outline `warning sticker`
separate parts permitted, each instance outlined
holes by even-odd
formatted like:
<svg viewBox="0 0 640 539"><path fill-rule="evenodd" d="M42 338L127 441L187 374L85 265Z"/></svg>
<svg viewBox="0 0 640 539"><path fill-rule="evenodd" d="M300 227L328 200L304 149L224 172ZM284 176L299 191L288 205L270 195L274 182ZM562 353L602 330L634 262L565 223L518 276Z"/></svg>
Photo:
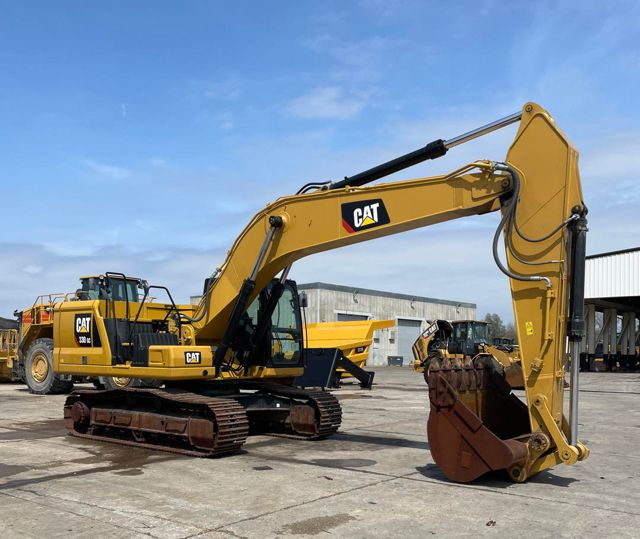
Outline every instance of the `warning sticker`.
<svg viewBox="0 0 640 539"><path fill-rule="evenodd" d="M532 321L527 321L525 324L526 335L528 336L532 336L534 333L534 326Z"/></svg>

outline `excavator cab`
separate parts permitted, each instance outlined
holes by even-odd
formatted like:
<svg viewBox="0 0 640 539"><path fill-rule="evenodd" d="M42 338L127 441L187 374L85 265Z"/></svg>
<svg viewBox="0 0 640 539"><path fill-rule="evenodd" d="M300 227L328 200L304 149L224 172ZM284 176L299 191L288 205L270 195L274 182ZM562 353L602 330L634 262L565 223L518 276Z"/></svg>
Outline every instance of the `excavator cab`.
<svg viewBox="0 0 640 539"><path fill-rule="evenodd" d="M241 320L232 348L236 353L243 351L249 352L252 357L252 364L260 364L277 368L282 366L297 367L302 365L303 341L301 310L299 303L299 296L295 282L291 280L286 280L281 289L279 280L273 280L255 299L250 305Z"/></svg>

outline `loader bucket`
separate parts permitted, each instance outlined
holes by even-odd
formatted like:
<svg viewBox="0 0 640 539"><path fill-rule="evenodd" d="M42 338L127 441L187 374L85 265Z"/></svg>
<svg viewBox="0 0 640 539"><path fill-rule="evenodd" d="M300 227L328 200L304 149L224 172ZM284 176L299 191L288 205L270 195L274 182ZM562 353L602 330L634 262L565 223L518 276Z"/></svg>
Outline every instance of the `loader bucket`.
<svg viewBox="0 0 640 539"><path fill-rule="evenodd" d="M469 482L492 470L509 470L512 479L519 480L519 475L528 458L527 439L530 434L530 422L526 405L511 393L511 388L496 368L491 357L478 356L472 360L468 358L465 362L445 360L441 363L434 360L430 366L428 379L429 387L430 411L427 428L430 451L435 462L449 479L458 482Z"/></svg>

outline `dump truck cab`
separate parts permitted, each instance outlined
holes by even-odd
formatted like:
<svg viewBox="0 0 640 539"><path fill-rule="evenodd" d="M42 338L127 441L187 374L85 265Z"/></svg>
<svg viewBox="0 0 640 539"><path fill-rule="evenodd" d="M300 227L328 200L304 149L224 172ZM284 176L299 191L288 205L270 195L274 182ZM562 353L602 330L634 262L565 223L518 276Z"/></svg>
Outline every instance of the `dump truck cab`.
<svg viewBox="0 0 640 539"><path fill-rule="evenodd" d="M80 278L81 286L76 292L76 296L78 300L86 300L109 299L113 301L126 301L138 303L140 299L139 293L139 289L143 288L145 282L140 279L119 274L107 274L103 275L86 276Z"/></svg>

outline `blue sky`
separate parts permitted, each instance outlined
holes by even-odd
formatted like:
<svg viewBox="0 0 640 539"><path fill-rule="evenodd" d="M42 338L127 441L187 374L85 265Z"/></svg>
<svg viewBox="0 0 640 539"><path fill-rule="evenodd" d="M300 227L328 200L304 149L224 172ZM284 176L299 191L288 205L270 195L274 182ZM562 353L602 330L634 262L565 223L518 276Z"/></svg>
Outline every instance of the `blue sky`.
<svg viewBox="0 0 640 539"><path fill-rule="evenodd" d="M3 2L0 20L0 159L3 181L3 234L0 240L0 314L6 316L42 293L75 290L78 275L121 270L170 287L181 301L200 291L202 280L223 260L227 248L254 212L278 196L292 193L309 180L340 179L439 137L447 138L517 110L528 100L537 101L550 111L581 152L581 169L590 217L590 253L639 245L640 157L640 39L638 2L361 1L347 2ZM321 281L477 302L479 314L494 310L509 320L512 316L507 283L491 261L490 245L496 214L454 222L311 257L298 263L291 275L299 281ZM404 172L404 178L440 173L477 158L502 159L514 131L507 130L451 151L445 158Z"/></svg>

